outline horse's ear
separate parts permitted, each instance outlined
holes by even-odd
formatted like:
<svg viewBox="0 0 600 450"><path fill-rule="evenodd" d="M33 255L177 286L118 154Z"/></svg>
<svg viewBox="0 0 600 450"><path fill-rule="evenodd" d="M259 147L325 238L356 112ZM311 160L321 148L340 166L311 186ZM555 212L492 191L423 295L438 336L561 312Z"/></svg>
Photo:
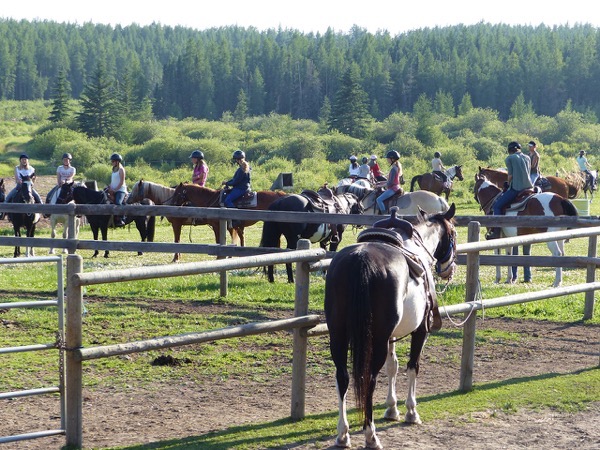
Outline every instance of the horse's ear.
<svg viewBox="0 0 600 450"><path fill-rule="evenodd" d="M445 212L443 217L447 220L451 220L455 215L456 210L455 203L451 203L449 210Z"/></svg>

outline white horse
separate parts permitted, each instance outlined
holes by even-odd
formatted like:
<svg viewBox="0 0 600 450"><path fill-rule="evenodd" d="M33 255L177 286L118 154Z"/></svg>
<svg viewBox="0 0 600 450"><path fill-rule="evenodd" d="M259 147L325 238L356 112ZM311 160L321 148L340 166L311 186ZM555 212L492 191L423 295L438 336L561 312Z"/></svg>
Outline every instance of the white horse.
<svg viewBox="0 0 600 450"><path fill-rule="evenodd" d="M51 233L51 237L53 240L56 236L56 227L59 223L63 225L63 231L62 235L63 239L68 239L69 223L69 216L66 214L52 214L50 217ZM49 204L56 204L57 199L60 193L60 189L56 189L51 197ZM79 233L80 223L80 218L76 216L74 221L75 225L75 231L74 235L76 239ZM55 252L53 247L51 247L48 254L54 254ZM67 249L63 248L63 253L67 253Z"/></svg>

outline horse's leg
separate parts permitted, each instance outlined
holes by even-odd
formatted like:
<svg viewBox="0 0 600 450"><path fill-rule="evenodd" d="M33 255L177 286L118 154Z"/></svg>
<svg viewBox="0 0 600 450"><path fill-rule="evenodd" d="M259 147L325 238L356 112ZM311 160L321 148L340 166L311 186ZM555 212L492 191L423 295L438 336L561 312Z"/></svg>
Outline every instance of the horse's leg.
<svg viewBox="0 0 600 450"><path fill-rule="evenodd" d="M388 392L386 400L386 404L387 408L384 415L384 419L398 421L400 415L397 406L397 398L395 385L398 369L398 361L395 349L395 342L389 342L388 351L386 362L386 372L388 379Z"/></svg>
<svg viewBox="0 0 600 450"><path fill-rule="evenodd" d="M35 234L36 224L34 223L27 228L27 237L33 238ZM35 255L35 248L32 246L26 248L26 256L30 257L34 257Z"/></svg>
<svg viewBox="0 0 600 450"><path fill-rule="evenodd" d="M57 222L55 215L51 215L51 239L54 239L56 236L56 230ZM49 254L54 254L54 247L50 247ZM65 238L65 234L63 231L63 239Z"/></svg>
<svg viewBox="0 0 600 450"><path fill-rule="evenodd" d="M335 442L336 446L341 447L350 448L351 444L350 431L346 407L347 394L349 383L349 375L347 365L347 358L349 342L345 330L338 326L337 330L332 328L330 332L331 337L330 342L331 355L336 368L336 385L338 396L338 402L339 414L337 428L337 436Z"/></svg>
<svg viewBox="0 0 600 450"><path fill-rule="evenodd" d="M547 242L547 247L555 257L564 255L564 241L560 240L560 241ZM562 267L558 266L557 265L555 273L555 279L552 287L559 287L562 283Z"/></svg>
<svg viewBox="0 0 600 450"><path fill-rule="evenodd" d="M512 284L516 283L518 276L518 266L511 266L509 269L509 278L506 282ZM506 254L516 255L520 254L519 253L519 247L517 246L513 246L511 252Z"/></svg>
<svg viewBox="0 0 600 450"><path fill-rule="evenodd" d="M523 268L524 278L524 282L528 283L532 281L531 271L531 267L529 266L524 266ZM527 244L523 245L523 255L527 256L531 255L531 244Z"/></svg>
<svg viewBox="0 0 600 450"><path fill-rule="evenodd" d="M368 390L366 397L364 422L363 426L365 434L365 448L383 449L379 439L376 434L376 427L373 418L373 396L375 389L377 376L388 357L389 342L387 336L384 341L381 336L373 338L373 342L371 366L370 381L367 388ZM380 336L384 333L380 331Z"/></svg>
<svg viewBox="0 0 600 450"><path fill-rule="evenodd" d="M416 409L417 404L416 397L416 382L419 369L419 360L428 336L424 321L416 330L411 333L411 345L409 362L407 366L408 392L406 403L407 412L405 418L405 422L411 424L420 424L422 423L419 415Z"/></svg>
<svg viewBox="0 0 600 450"><path fill-rule="evenodd" d="M179 244L180 240L182 224L181 222L171 222L172 228L173 228L174 238L174 242ZM180 259L180 253L174 253L173 259L172 262L178 262ZM215 231L215 235L217 235L218 231Z"/></svg>
<svg viewBox="0 0 600 450"><path fill-rule="evenodd" d="M141 241L142 242L146 242L147 236L147 229L145 219L145 217L141 216L132 218L136 225L136 227L140 235ZM144 252L138 251L138 256L142 256Z"/></svg>
<svg viewBox="0 0 600 450"><path fill-rule="evenodd" d="M501 266L496 266L496 275L495 282L496 284L500 283L502 276L501 274L502 268ZM495 255L499 255L501 254L501 250L499 249L494 249L494 253Z"/></svg>
<svg viewBox="0 0 600 450"><path fill-rule="evenodd" d="M98 235L99 229L97 224L95 223L92 224L90 221L90 225L92 232L93 236L93 240L96 241L98 240ZM98 256L99 252L99 251L97 248L92 256L92 258L96 258Z"/></svg>
<svg viewBox="0 0 600 450"><path fill-rule="evenodd" d="M101 225L100 229L102 236L102 240L104 241L108 241L108 221L105 223ZM104 257L107 258L109 257L109 251L107 248L104 253Z"/></svg>
<svg viewBox="0 0 600 450"><path fill-rule="evenodd" d="M14 225L14 221L18 219L15 219L17 218L13 219L13 223L14 233L15 237L21 237L20 229L20 225ZM14 258L16 258L20 256L21 254L20 246L16 245L18 246L15 246L14 254Z"/></svg>

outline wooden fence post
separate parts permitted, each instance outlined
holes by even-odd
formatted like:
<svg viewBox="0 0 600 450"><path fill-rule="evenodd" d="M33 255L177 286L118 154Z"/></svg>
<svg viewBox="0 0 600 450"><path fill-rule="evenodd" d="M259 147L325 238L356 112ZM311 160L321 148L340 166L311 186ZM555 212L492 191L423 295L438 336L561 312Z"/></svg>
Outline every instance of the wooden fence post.
<svg viewBox="0 0 600 450"><path fill-rule="evenodd" d="M221 245L227 245L227 236L228 232L227 225L227 220L221 219L219 222L219 238L220 236L219 243ZM220 274L220 296L225 298L228 294L228 272L223 270ZM222 259L222 257L218 257L217 259Z"/></svg>
<svg viewBox="0 0 600 450"><path fill-rule="evenodd" d="M585 293L585 300L584 313L583 320L588 320L592 319L594 310L594 303L595 291L590 291ZM597 235L589 236L588 253L588 257L597 257L597 245L598 239ZM587 283L591 283L595 282L595 277L596 267L593 263L587 266L586 281Z"/></svg>
<svg viewBox="0 0 600 450"><path fill-rule="evenodd" d="M75 358L74 349L79 349L82 345L82 287L73 283L73 276L83 271L82 257L71 253L67 258L67 285L66 316L67 322L65 338L66 351L65 356L65 380L66 402L66 445L81 449L83 441L82 406L83 402L82 395L82 362Z"/></svg>
<svg viewBox="0 0 600 450"><path fill-rule="evenodd" d="M476 309L465 313L465 321L463 329L463 343L461 359L461 366L459 390L464 392L472 389L472 380L473 372L477 314ZM472 302L478 300L479 286L479 252L468 252L467 257L466 288L466 302ZM475 242L479 241L480 227L480 222L470 222L468 226L468 242Z"/></svg>
<svg viewBox="0 0 600 450"><path fill-rule="evenodd" d="M305 399L306 377L307 349L307 336L302 334L300 328L295 328L293 332L293 355L292 378L291 407L291 419L300 419L305 417ZM295 276L295 308L294 317L304 316L308 314L309 294L309 262L297 262ZM303 250L310 249L310 241L304 239L300 239L297 244L297 250Z"/></svg>

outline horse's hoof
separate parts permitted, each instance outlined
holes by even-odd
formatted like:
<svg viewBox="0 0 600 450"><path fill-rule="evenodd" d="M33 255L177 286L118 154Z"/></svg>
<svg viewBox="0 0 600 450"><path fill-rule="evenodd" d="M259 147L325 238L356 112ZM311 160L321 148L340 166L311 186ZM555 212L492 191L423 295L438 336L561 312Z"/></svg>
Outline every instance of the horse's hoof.
<svg viewBox="0 0 600 450"><path fill-rule="evenodd" d="M405 418L405 423L407 424L414 425L418 425L422 424L419 414L415 411L414 413L407 412Z"/></svg>
<svg viewBox="0 0 600 450"><path fill-rule="evenodd" d="M400 420L400 416L399 412L397 408L393 407L394 408L387 408L384 414L384 418L385 420L394 421L398 421Z"/></svg>
<svg viewBox="0 0 600 450"><path fill-rule="evenodd" d="M340 437L336 438L335 445L337 447L346 448L350 448L351 446L351 441L350 436L351 435L347 434L342 437Z"/></svg>
<svg viewBox="0 0 600 450"><path fill-rule="evenodd" d="M138 252L138 256L143 256L143 252Z"/></svg>

